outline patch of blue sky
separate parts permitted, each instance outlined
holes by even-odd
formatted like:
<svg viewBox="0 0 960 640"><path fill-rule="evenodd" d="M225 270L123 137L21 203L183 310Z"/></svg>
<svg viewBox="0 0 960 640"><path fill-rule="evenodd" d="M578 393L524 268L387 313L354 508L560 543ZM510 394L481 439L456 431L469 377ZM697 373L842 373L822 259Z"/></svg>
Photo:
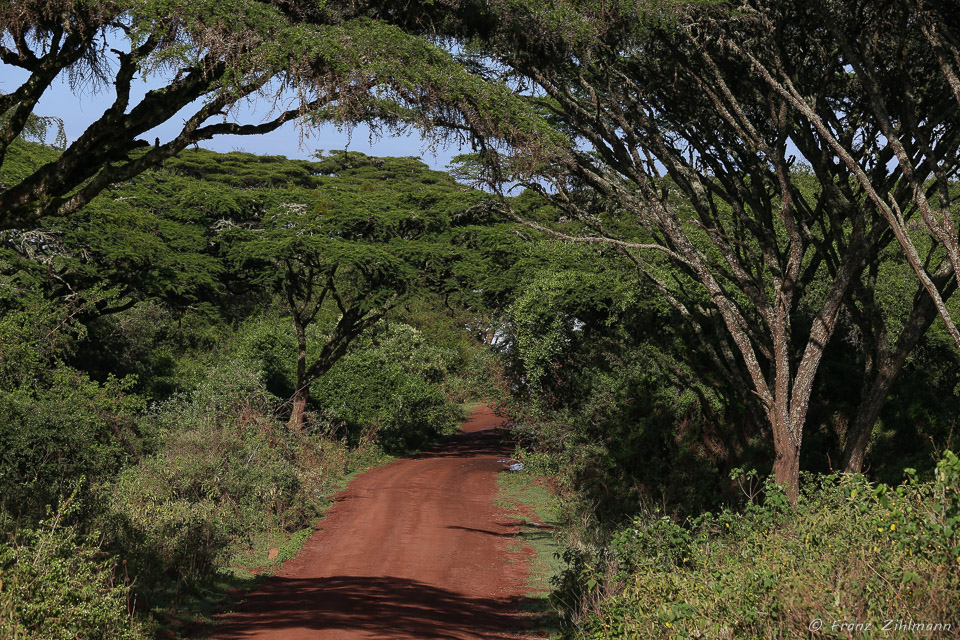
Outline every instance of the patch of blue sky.
<svg viewBox="0 0 960 640"><path fill-rule="evenodd" d="M395 135L375 135L369 126L361 124L349 129L332 124L304 127L296 122L288 122L271 133L256 135L223 135L201 142L199 146L220 152L241 151L263 155L281 155L290 158L310 159L319 150L330 151L346 149L376 156L416 156L434 169L444 169L455 155L467 152L454 143L431 144L415 131L405 131ZM112 84L97 88L88 83L72 88L64 71L51 85L33 111L38 116L54 116L62 120L68 142L73 141L108 108L115 98ZM258 124L268 120L277 107L296 103L294 93L289 91L281 94L277 100L261 96L248 99L237 104L226 116L229 120L243 124ZM151 144L157 137L163 142L177 136L184 123L200 106L199 102L188 106L164 123L140 136ZM27 71L0 63L0 93L10 93L28 79ZM159 74L137 80L131 88L130 106L136 105L148 91L164 86L167 78Z"/></svg>

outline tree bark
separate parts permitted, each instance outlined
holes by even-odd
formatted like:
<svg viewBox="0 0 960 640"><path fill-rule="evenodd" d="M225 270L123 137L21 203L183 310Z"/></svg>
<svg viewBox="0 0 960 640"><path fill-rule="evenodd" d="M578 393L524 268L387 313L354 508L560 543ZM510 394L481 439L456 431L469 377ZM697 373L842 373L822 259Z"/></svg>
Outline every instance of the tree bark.
<svg viewBox="0 0 960 640"><path fill-rule="evenodd" d="M791 503L796 504L799 494L800 445L788 428L788 424L778 420L772 425L774 440L775 458L772 470L777 483L784 487L787 496Z"/></svg>
<svg viewBox="0 0 960 640"><path fill-rule="evenodd" d="M292 399L292 404L291 415L288 424L288 428L292 431L298 432L302 431L307 406L309 399L309 383L296 390Z"/></svg>
<svg viewBox="0 0 960 640"><path fill-rule="evenodd" d="M310 384L307 373L306 326L295 315L294 322L297 336L298 346L297 369L296 390L291 400L292 404L291 413L288 423L288 428L293 431L301 431L303 426L307 404L309 400Z"/></svg>

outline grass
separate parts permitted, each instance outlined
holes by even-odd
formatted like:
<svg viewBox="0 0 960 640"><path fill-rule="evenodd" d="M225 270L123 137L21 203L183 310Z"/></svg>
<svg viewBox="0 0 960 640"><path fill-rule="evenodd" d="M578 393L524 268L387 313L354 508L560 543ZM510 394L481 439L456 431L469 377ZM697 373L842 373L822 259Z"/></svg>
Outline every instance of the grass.
<svg viewBox="0 0 960 640"><path fill-rule="evenodd" d="M550 598L552 591L552 578L561 570L556 533L559 517L557 498L547 484L546 479L527 472L505 472L498 474L498 495L496 505L508 511L508 517L515 519L520 525L516 540L508 547L509 551L519 554L529 552L530 568L527 578L525 597L521 604L521 610L531 618L533 624L526 631L542 637L555 637L559 632L559 620Z"/></svg>
<svg viewBox="0 0 960 640"><path fill-rule="evenodd" d="M464 415L468 416L474 411L484 404L481 402L463 402L465 403L460 403L460 407L464 414Z"/></svg>

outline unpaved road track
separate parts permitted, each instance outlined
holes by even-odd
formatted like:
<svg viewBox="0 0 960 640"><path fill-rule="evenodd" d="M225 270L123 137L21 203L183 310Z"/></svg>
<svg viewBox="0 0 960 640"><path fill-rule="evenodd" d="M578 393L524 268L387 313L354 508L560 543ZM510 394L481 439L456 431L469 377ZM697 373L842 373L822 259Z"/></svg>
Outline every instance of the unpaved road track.
<svg viewBox="0 0 960 640"><path fill-rule="evenodd" d="M517 632L524 622L515 611L523 595L526 569L518 554L507 552L518 525L493 504L497 491L496 474L507 466L499 461L510 454L494 430L503 422L482 406L461 426L463 432L432 451L367 472L350 483L296 557L276 575L250 594L239 612L231 615L212 637L222 640L381 639L453 639L520 638Z"/></svg>

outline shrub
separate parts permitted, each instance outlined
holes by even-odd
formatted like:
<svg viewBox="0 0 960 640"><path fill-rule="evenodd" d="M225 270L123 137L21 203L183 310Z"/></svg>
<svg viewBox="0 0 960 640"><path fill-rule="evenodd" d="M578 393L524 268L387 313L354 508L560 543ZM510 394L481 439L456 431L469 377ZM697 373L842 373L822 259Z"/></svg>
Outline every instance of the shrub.
<svg viewBox="0 0 960 640"><path fill-rule="evenodd" d="M59 496L71 492L80 482L83 491L109 480L123 464L138 452L140 439L137 429L137 415L143 406L140 399L128 392L133 380L120 381L110 377L103 385L92 381L83 374L62 364L48 372L45 384L0 392L0 510L24 523L34 522L44 515L46 505L55 506ZM89 495L84 494L84 503L90 505Z"/></svg>
<svg viewBox="0 0 960 640"><path fill-rule="evenodd" d="M446 352L425 344L419 331L407 325L382 323L372 336L358 340L351 353L343 358L311 388L314 399L327 410L334 419L345 424L354 438L371 430L384 450L390 453L400 453L422 447L456 427L462 417L459 407L448 400L440 386L446 374Z"/></svg>
<svg viewBox="0 0 960 640"><path fill-rule="evenodd" d="M87 511L93 507L88 488L111 477L139 448L137 417L142 408L142 400L129 391L136 380L107 377L100 383L64 363L87 331L76 318L90 310L98 290L65 302L48 301L29 270L21 270L12 277L7 275L9 252L0 249L0 524L7 526L12 520L29 528L46 515L48 506L55 508L60 496L79 490L81 502Z"/></svg>
<svg viewBox="0 0 960 640"><path fill-rule="evenodd" d="M88 336L77 345L76 352L69 357L68 363L87 372L94 379L102 380L112 374L119 377L136 376L138 393L152 400L164 399L177 392L189 390L195 381L190 368L195 358L216 346L222 329L213 324L215 318L209 305L197 305L188 309L179 309L154 301L143 301L123 311L96 317L87 323Z"/></svg>
<svg viewBox="0 0 960 640"><path fill-rule="evenodd" d="M236 352L238 358L248 367L259 372L267 390L281 398L288 398L293 395L296 385L296 370L297 348L296 336L289 320L284 321L278 318L268 315L247 323L241 327Z"/></svg>
<svg viewBox="0 0 960 640"><path fill-rule="evenodd" d="M21 529L11 540L0 542L0 637L15 640L130 640L150 637L141 623L132 615L135 602L131 597L131 588L124 565L113 562L94 543L79 536L72 528L59 526L62 513L58 514L34 529Z"/></svg>
<svg viewBox="0 0 960 640"><path fill-rule="evenodd" d="M797 508L791 507L777 486L767 482L764 503L750 503L743 512L706 513L681 525L655 514L640 517L618 534L604 551L585 558L570 555L571 565L559 581L561 601L568 602L568 616L588 638L746 638L807 637L815 619L824 623L820 633L826 637L849 637L843 623L869 623L878 635L887 620L949 625L954 635L960 627L956 597L960 584L960 460L948 451L931 481L921 482L908 472L908 480L897 487L872 484L860 475L808 476Z"/></svg>
<svg viewBox="0 0 960 640"><path fill-rule="evenodd" d="M265 390L257 373L232 362L213 370L193 393L176 397L155 408L149 420L159 432L155 453L125 471L103 491L110 507L107 525L115 545L136 560L133 569L146 585L160 584L165 576L190 585L222 567L231 552L263 531L289 530L300 527L317 515L326 484L344 472L347 458L343 446L288 432L276 416L276 399Z"/></svg>

